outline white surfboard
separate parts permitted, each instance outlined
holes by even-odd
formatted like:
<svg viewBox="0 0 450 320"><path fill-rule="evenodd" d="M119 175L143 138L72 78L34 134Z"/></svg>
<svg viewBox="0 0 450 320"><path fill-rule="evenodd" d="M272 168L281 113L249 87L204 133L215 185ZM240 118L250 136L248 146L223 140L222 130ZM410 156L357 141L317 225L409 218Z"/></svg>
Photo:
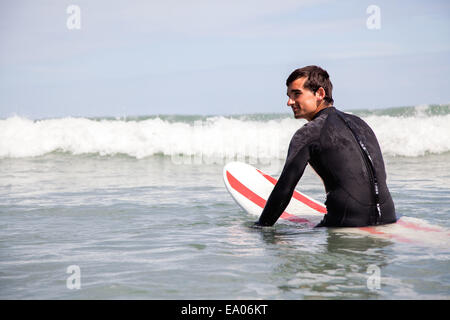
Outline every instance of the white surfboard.
<svg viewBox="0 0 450 320"><path fill-rule="evenodd" d="M277 180L269 175L250 165L240 162L231 162L226 165L223 170L223 178L226 187L234 199L248 214L259 217ZM353 233L397 240L403 242L408 242L449 246L450 242L450 232L445 228L427 223L425 220L403 216L396 223L378 226L347 228L331 228L337 232ZM290 202L278 221L283 222L301 224L307 227L313 227L321 221L326 212L326 208L323 204L300 192L295 190Z"/></svg>

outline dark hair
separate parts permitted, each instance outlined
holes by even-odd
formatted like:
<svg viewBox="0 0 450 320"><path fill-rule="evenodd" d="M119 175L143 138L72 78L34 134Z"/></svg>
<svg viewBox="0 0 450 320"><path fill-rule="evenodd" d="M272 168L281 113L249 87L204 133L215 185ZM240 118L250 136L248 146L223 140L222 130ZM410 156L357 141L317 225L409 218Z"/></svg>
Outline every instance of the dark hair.
<svg viewBox="0 0 450 320"><path fill-rule="evenodd" d="M321 86L325 92L325 96L324 100L329 104L333 104L332 92L333 86L329 78L329 75L327 71L315 65L310 65L312 66L308 66L294 70L286 80L286 86L288 86L294 81L299 78L306 77L308 78L304 84L304 88L308 89L315 93Z"/></svg>

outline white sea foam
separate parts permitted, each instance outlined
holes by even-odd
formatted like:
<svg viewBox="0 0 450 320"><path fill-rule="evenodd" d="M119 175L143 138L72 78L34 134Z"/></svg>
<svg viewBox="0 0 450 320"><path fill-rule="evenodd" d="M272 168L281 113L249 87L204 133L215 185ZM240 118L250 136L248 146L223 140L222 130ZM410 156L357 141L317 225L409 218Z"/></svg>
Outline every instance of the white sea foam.
<svg viewBox="0 0 450 320"><path fill-rule="evenodd" d="M193 159L223 158L240 160L249 157L255 159L285 159L290 138L305 122L285 117L269 120L254 119L245 117L210 117L195 121L170 121L159 118L131 121L119 120L95 120L83 118L64 118L33 121L22 117L15 116L0 121L0 158L11 158L38 156L53 152L68 152L75 155L91 153L106 155L124 154L138 158L142 158L158 154L172 156L176 160L185 161L187 156ZM384 115L367 115L363 117L373 129L379 140L383 153L387 155L415 157L431 153L442 153L450 151L450 114L432 116L420 113L413 116L403 117Z"/></svg>
<svg viewBox="0 0 450 320"><path fill-rule="evenodd" d="M416 156L422 156L426 154L437 154L450 151L450 115L434 116L428 117L424 116L412 117L369 116L364 119L372 128L377 136L382 150L384 154L415 157Z"/></svg>

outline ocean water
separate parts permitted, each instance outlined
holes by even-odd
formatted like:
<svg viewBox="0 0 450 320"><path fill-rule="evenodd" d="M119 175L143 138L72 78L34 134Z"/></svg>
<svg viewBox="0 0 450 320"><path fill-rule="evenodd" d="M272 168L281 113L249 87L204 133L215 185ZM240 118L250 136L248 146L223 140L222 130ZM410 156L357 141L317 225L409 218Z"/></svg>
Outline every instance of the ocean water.
<svg viewBox="0 0 450 320"><path fill-rule="evenodd" d="M256 114L228 116L158 116L96 119L74 118L33 120L16 116L0 121L0 299L450 299L450 246L444 239L443 245L407 243L361 235L350 235L323 228L312 230L296 224L277 223L274 227L261 229L250 228L256 218L246 214L229 195L222 180L222 167L229 161L245 161L276 177L280 174L290 137L305 122L293 119L290 114ZM352 110L371 125L379 140L385 159L389 185L398 213L449 229L450 199L450 105L431 105L377 110ZM322 183L309 166L298 185L299 190L321 201L326 200Z"/></svg>

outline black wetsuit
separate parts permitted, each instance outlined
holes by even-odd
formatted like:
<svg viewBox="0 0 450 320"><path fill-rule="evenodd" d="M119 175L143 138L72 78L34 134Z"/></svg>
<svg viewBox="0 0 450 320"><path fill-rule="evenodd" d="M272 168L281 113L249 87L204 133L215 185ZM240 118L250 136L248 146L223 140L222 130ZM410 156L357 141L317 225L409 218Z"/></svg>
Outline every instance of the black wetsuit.
<svg viewBox="0 0 450 320"><path fill-rule="evenodd" d="M286 162L279 179L272 192L256 225L269 226L273 225L283 212L289 203L297 183L303 174L305 168L308 162L322 179L324 183L327 196L326 203L327 213L318 226L337 227L357 227L380 224L392 223L396 221L395 209L394 204L386 184L386 174L382 154L376 136L367 124L357 116L341 112L333 107L328 107L318 112L311 121L306 124L295 133L290 143Z"/></svg>

